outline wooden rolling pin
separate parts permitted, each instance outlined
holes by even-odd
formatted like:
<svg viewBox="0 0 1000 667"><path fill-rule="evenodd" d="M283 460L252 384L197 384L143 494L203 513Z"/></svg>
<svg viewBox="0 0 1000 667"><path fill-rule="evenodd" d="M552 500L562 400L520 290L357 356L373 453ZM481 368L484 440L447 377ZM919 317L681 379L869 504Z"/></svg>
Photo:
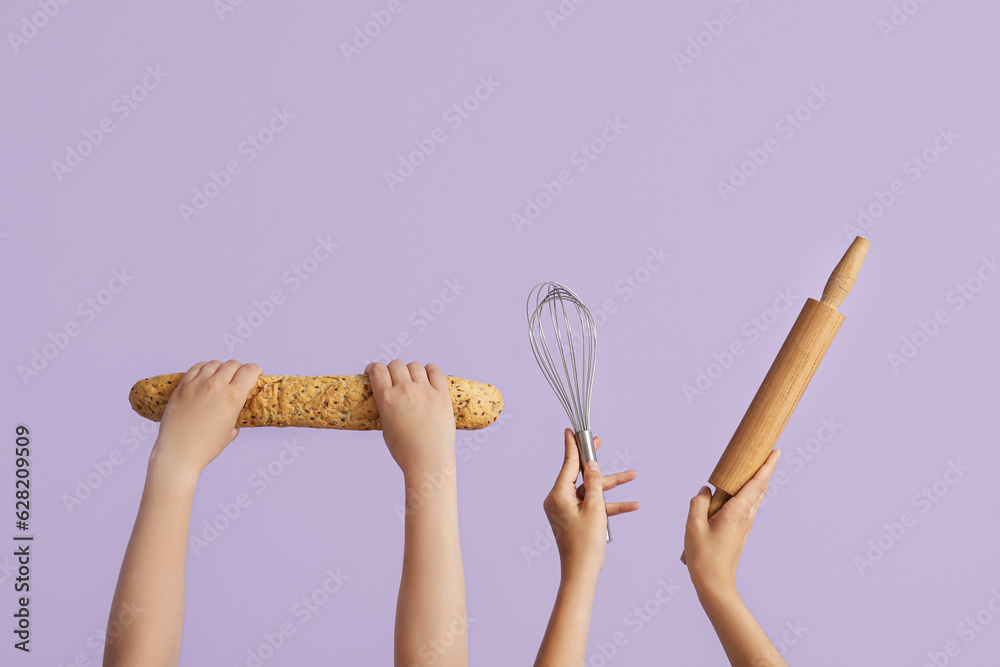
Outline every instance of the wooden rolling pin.
<svg viewBox="0 0 1000 667"><path fill-rule="evenodd" d="M750 480L768 457L845 318L837 309L853 286L869 247L867 238L857 236L828 279L821 301L808 298L709 480L716 488L709 505L708 516L712 517ZM687 563L683 552L680 561Z"/></svg>
<svg viewBox="0 0 1000 667"><path fill-rule="evenodd" d="M262 426L326 428L350 430L381 430L381 421L367 375L319 376L261 375L248 396L237 421L238 427L258 427ZM447 375L455 416L456 428L468 430L485 428L495 421L503 410L503 399L498 389L492 385ZM174 373L141 380L131 388L129 399L134 411L148 419L159 422L168 399L184 374Z"/></svg>

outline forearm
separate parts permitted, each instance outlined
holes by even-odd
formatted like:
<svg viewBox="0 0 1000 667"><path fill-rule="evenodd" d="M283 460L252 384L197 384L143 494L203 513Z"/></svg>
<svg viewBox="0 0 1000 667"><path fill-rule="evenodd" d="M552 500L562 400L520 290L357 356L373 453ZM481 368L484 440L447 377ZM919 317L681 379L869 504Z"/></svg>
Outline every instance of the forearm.
<svg viewBox="0 0 1000 667"><path fill-rule="evenodd" d="M696 586L699 599L706 613L714 627L730 662L733 667L787 667L787 665L739 595L734 584L730 585L706 585Z"/></svg>
<svg viewBox="0 0 1000 667"><path fill-rule="evenodd" d="M123 561L109 617L109 628L121 628L120 635L108 637L104 657L104 667L132 665L154 666L178 664L183 624L185 586L184 581L188 533L197 474L182 471L157 457L156 447L150 457L145 484L136 520Z"/></svg>
<svg viewBox="0 0 1000 667"><path fill-rule="evenodd" d="M397 665L429 664L451 666L468 665L468 628L464 574L459 537L455 464L451 462L430 475L414 475L406 480L406 510L403 565L396 612L395 656Z"/></svg>
<svg viewBox="0 0 1000 667"><path fill-rule="evenodd" d="M552 613L535 662L535 667L559 667L564 666L578 667L585 663L591 613L596 591L598 571L583 575L563 574Z"/></svg>

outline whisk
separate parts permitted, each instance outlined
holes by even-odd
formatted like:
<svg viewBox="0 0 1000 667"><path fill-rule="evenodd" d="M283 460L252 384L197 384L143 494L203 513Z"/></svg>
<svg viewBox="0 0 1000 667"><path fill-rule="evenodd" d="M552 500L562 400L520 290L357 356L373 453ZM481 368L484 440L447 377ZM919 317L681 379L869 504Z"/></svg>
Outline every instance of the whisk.
<svg viewBox="0 0 1000 667"><path fill-rule="evenodd" d="M569 416L580 452L581 470L591 461L596 461L596 452L590 428L590 411L596 353L597 330L591 313L574 292L562 284L554 282L542 282L533 287L528 297L526 308L531 346L537 363ZM606 534L606 542L612 541L609 523ZM550 341L558 349L556 354L549 348ZM546 336L546 321L551 332Z"/></svg>

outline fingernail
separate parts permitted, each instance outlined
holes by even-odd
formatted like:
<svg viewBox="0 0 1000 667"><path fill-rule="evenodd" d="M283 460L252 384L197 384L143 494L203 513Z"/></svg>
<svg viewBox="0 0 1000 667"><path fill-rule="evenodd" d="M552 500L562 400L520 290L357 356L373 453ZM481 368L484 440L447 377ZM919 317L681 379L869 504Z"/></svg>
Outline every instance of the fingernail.
<svg viewBox="0 0 1000 667"><path fill-rule="evenodd" d="M595 461L591 461L587 463L587 469L595 472L599 472L599 468L597 462Z"/></svg>

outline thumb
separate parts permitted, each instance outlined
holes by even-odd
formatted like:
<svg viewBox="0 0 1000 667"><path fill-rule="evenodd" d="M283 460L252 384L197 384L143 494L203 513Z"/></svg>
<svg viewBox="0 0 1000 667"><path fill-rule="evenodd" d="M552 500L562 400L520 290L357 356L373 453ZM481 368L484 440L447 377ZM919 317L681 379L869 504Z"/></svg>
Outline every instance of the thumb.
<svg viewBox="0 0 1000 667"><path fill-rule="evenodd" d="M603 487L603 480L599 466L596 461L591 461L587 465L583 472L584 489L583 508L585 511L604 506Z"/></svg>
<svg viewBox="0 0 1000 667"><path fill-rule="evenodd" d="M691 499L688 520L689 524L701 525L707 524L708 518L708 510L711 498L711 490L708 485L702 486L697 495Z"/></svg>
<svg viewBox="0 0 1000 667"><path fill-rule="evenodd" d="M569 427L564 430L565 453L564 460L559 474L556 481L556 487L560 486L575 485L580 469L580 461L577 443L573 432Z"/></svg>

